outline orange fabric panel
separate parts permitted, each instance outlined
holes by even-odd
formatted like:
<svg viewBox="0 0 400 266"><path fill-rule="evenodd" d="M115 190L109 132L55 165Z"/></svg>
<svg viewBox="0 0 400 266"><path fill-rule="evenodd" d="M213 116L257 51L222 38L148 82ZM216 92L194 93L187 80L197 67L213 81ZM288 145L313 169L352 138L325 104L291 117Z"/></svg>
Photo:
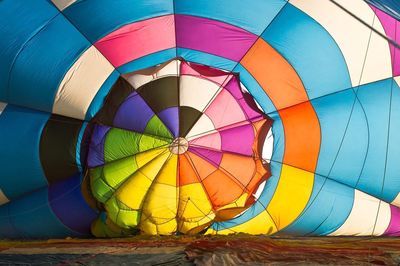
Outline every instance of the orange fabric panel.
<svg viewBox="0 0 400 266"><path fill-rule="evenodd" d="M179 168L179 173L178 171L179 179L179 186L182 186L194 183L198 183L199 181L195 171L192 166L185 154L181 154L180 156L179 154L179 164L178 162Z"/></svg>
<svg viewBox="0 0 400 266"><path fill-rule="evenodd" d="M244 156L227 153L225 153L222 158L220 165L223 170L227 172L236 179L238 183L242 185L242 187L246 187L250 182L256 172L256 166L253 158L251 157Z"/></svg>
<svg viewBox="0 0 400 266"><path fill-rule="evenodd" d="M189 156L188 158L191 162L195 169L197 174L200 179L201 180L205 179L208 176L213 172L216 170L215 166L210 163L199 156L191 152L189 152L185 153Z"/></svg>
<svg viewBox="0 0 400 266"><path fill-rule="evenodd" d="M228 204L233 202L237 199L243 194L243 190L232 178L227 175L221 170L217 170L210 175L205 179L203 181L204 186L212 202L213 206L217 207L221 207Z"/></svg>
<svg viewBox="0 0 400 266"><path fill-rule="evenodd" d="M321 140L319 120L310 102L308 102L308 96L300 78L290 64L275 50L266 42L260 37L240 63L246 68L257 81L272 101L278 111L283 123L285 136L285 151L283 160L285 164L304 169L308 171L314 172L316 167Z"/></svg>
<svg viewBox="0 0 400 266"><path fill-rule="evenodd" d="M285 136L285 151L283 160L285 164L303 169L307 171L314 172L316 167L319 153L321 139L320 138L320 130L319 121L310 102L306 102L286 109L279 111L283 124Z"/></svg>

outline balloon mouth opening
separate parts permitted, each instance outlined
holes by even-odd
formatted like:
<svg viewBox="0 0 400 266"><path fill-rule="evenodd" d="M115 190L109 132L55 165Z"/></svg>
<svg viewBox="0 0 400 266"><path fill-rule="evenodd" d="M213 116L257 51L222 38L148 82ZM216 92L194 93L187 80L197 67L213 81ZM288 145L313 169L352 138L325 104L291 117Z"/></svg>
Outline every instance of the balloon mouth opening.
<svg viewBox="0 0 400 266"><path fill-rule="evenodd" d="M183 137L177 137L179 138L175 138L169 146L169 149L172 154L178 155L186 153L189 147L189 142Z"/></svg>
<svg viewBox="0 0 400 266"><path fill-rule="evenodd" d="M156 66L122 75L116 82L105 99L103 107L90 122L86 133L87 137L86 162L83 164L87 170L90 193L100 209L105 210L112 223L122 228L133 228L146 231L149 227L140 224L151 222L161 227L163 223L157 224L159 215L145 207L152 197L161 195L154 192L156 186L168 184L179 189L198 190L205 198L193 203L194 212L201 206L197 214L190 218L184 208L167 206L164 208L178 212L173 215L178 224L176 230L183 233L192 232L195 227L234 218L248 208L260 197L266 180L270 175L269 164L272 154L272 119L262 112L260 106L241 82L238 74L177 59ZM134 179L141 179L140 175L145 176L150 186L139 184L146 192L142 203L135 207L135 193L142 197L141 192L125 193L123 187L130 186L135 190ZM176 199L177 204L185 206L198 197L192 195L184 199ZM119 207L132 216L123 221L112 213L120 213ZM153 162L158 160L162 163L159 170ZM168 170L173 178L166 176L164 168ZM222 212L224 218L216 217ZM205 213L204 217L198 218Z"/></svg>

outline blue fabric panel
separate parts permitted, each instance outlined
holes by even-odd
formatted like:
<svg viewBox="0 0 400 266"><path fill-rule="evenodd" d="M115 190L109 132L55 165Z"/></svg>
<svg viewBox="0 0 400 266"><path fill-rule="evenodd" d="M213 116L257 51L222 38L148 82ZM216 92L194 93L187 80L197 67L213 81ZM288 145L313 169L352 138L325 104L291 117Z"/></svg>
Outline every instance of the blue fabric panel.
<svg viewBox="0 0 400 266"><path fill-rule="evenodd" d="M400 165L399 161L400 155L400 96L400 88L395 81L393 82L392 95L392 102L390 112L391 112L390 121L390 130L388 150L387 158L386 175L384 186L384 190L386 195L385 199L391 202L395 199L397 195L400 191Z"/></svg>
<svg viewBox="0 0 400 266"><path fill-rule="evenodd" d="M1 66L0 69L0 101L8 102L8 97L7 93L9 76L15 60L19 53L24 47L52 18L56 16L59 12L53 5L44 0L29 1L21 0L4 0L0 2L0 57Z"/></svg>
<svg viewBox="0 0 400 266"><path fill-rule="evenodd" d="M29 41L20 52L16 60L10 79L9 98L8 102L36 109L50 112L52 110L54 98L60 83L68 70L79 57L90 45L90 44L60 13Z"/></svg>
<svg viewBox="0 0 400 266"><path fill-rule="evenodd" d="M87 0L83 1L78 1L63 11L64 15L93 43L94 43L101 38L124 25L154 17L166 15L173 13L173 7L172 0L112 0Z"/></svg>
<svg viewBox="0 0 400 266"><path fill-rule="evenodd" d="M48 191L46 187L0 207L0 213L3 213L2 209L7 207L9 212L8 217L8 222L12 224L14 231L10 237L15 238L50 238L72 236L80 236L80 235L70 230L59 221L50 208L48 201ZM2 217L0 221L0 235L8 234L5 231L7 227L6 217Z"/></svg>
<svg viewBox="0 0 400 266"><path fill-rule="evenodd" d="M184 14L208 18L225 22L244 29L257 35L260 35L269 23L273 20L276 15L282 8L286 4L287 0L252 0L250 5L248 2L241 0L219 0L218 2L206 0L186 1L188 0L175 0L175 12L178 14Z"/></svg>
<svg viewBox="0 0 400 266"><path fill-rule="evenodd" d="M0 238L2 239L7 238L9 239L14 238L20 234L11 222L9 213L10 211L10 203L4 205L0 206Z"/></svg>
<svg viewBox="0 0 400 266"><path fill-rule="evenodd" d="M50 114L19 107L11 105L7 105L0 117L0 181L0 187L9 199L14 199L23 194L37 189L47 185L47 181L42 168L39 155L39 148L41 133L49 118Z"/></svg>
<svg viewBox="0 0 400 266"><path fill-rule="evenodd" d="M295 69L303 82L310 99L337 91L346 89L351 87L351 83L346 63L340 49L337 45L334 40L324 28L309 16L290 4L287 4L276 18L262 35L262 38L266 41L282 55Z"/></svg>
<svg viewBox="0 0 400 266"><path fill-rule="evenodd" d="M255 204L254 204L242 214L239 216L230 220L222 222L217 222L211 225L214 230L227 229L243 223L253 218L262 212L269 204L273 196L278 184L281 172L284 149L284 136L283 125L277 113L275 113L269 116L274 120L272 131L274 138L274 149L270 165L271 171L271 176L266 182L266 184L259 198Z"/></svg>
<svg viewBox="0 0 400 266"><path fill-rule="evenodd" d="M381 190L385 183L394 177L389 176L387 172L385 175L387 145L389 124L389 116L392 87L393 83L391 78L383 81L366 85L359 88L358 92L358 96L367 116L368 121L369 147L365 165L357 188L378 198L388 201L396 195L392 195L393 190ZM396 185L398 191L399 185ZM395 176L399 176L397 172ZM393 133L398 135L398 132Z"/></svg>
<svg viewBox="0 0 400 266"><path fill-rule="evenodd" d="M373 5L379 9L383 11L400 21L400 2L397 0L364 0L367 2Z"/></svg>
<svg viewBox="0 0 400 266"><path fill-rule="evenodd" d="M127 73L132 72L150 67L163 63L172 59L176 57L176 50L175 48L171 48L165 50L150 54L127 63L117 68L117 71L122 74L126 74Z"/></svg>
<svg viewBox="0 0 400 266"><path fill-rule="evenodd" d="M282 231L283 234L310 235L326 235L334 231L344 223L351 211L354 199L354 189L347 186L325 178L317 175L315 175L314 183L312 193L309 202L301 215L290 225L283 230Z"/></svg>
<svg viewBox="0 0 400 266"><path fill-rule="evenodd" d="M117 80L119 76L119 72L115 70L114 70L106 80L96 94L91 103L86 113L85 119L86 121L90 121L97 113L103 106L104 102L105 99L114 84Z"/></svg>
<svg viewBox="0 0 400 266"><path fill-rule="evenodd" d="M368 126L366 117L360 104L357 100L353 89L349 89L344 91L313 100L312 103L318 117L320 124L322 137L316 173L338 181L348 185L354 188L356 185L363 168L366 154L368 149Z"/></svg>
<svg viewBox="0 0 400 266"><path fill-rule="evenodd" d="M84 122L82 125L82 126L79 133L76 145L76 156L75 154L76 161L76 165L80 172L81 174L84 171L82 166L81 155L82 142L88 123L89 122ZM82 163L85 165L85 162ZM82 159L84 159L83 157Z"/></svg>
<svg viewBox="0 0 400 266"><path fill-rule="evenodd" d="M232 70L234 71L232 72L239 73L240 77L240 81L246 88L253 97L261 107L264 112L264 113L269 114L276 111L276 109L274 105L269 97L265 92L263 89L250 73L240 64L239 64Z"/></svg>
<svg viewBox="0 0 400 266"><path fill-rule="evenodd" d="M90 230L92 222L96 219L97 213L92 209L88 205L83 197L81 190L81 175L78 174L61 182L51 185L48 191L50 205L54 213L63 224L72 230L79 233L87 235L91 234Z"/></svg>
<svg viewBox="0 0 400 266"><path fill-rule="evenodd" d="M182 48L178 48L177 50L178 56L183 58L187 61L205 65L228 71L231 71L237 64L237 62L218 56L190 49Z"/></svg>

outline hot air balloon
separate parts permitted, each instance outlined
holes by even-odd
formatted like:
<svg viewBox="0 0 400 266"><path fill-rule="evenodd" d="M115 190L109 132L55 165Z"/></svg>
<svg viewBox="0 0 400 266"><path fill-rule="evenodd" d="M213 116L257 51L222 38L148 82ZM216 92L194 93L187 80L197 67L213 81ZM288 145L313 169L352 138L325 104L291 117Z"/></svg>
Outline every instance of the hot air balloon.
<svg viewBox="0 0 400 266"><path fill-rule="evenodd" d="M396 1L382 0L255 0L251 1L161 0L39 0L35 1L3 0L0 4L0 235L4 238L41 238L75 236L113 237L138 234L162 235L181 234L277 234L307 236L353 235L400 236L400 138L397 133L400 126L400 7Z"/></svg>

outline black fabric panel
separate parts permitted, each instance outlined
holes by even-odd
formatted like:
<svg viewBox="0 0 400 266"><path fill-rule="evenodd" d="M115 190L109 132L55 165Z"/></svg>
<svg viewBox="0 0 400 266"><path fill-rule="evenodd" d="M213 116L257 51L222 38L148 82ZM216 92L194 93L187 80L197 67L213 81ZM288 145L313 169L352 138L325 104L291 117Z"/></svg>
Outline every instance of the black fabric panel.
<svg viewBox="0 0 400 266"><path fill-rule="evenodd" d="M128 96L130 94L135 90L123 77L119 77L115 84L114 84L106 98L102 109L98 113L92 121L95 122L106 125L112 125L114 117L119 107L122 103Z"/></svg>
<svg viewBox="0 0 400 266"><path fill-rule="evenodd" d="M158 113L167 108L177 106L179 105L179 95L178 93L179 89L178 82L179 78L174 76L168 77L158 79L148 83L142 86L137 89L138 92L147 103L154 112Z"/></svg>
<svg viewBox="0 0 400 266"><path fill-rule="evenodd" d="M76 164L76 146L79 133L83 123L82 121L75 119L57 115L52 115L46 125L42 133L40 144L40 159L46 178L50 184L59 181L63 180L79 172L79 170Z"/></svg>
<svg viewBox="0 0 400 266"><path fill-rule="evenodd" d="M201 117L202 113L198 110L191 107L185 106L180 106L179 111L179 117L180 121L179 122L179 134L181 137L185 137L190 130L199 119Z"/></svg>

